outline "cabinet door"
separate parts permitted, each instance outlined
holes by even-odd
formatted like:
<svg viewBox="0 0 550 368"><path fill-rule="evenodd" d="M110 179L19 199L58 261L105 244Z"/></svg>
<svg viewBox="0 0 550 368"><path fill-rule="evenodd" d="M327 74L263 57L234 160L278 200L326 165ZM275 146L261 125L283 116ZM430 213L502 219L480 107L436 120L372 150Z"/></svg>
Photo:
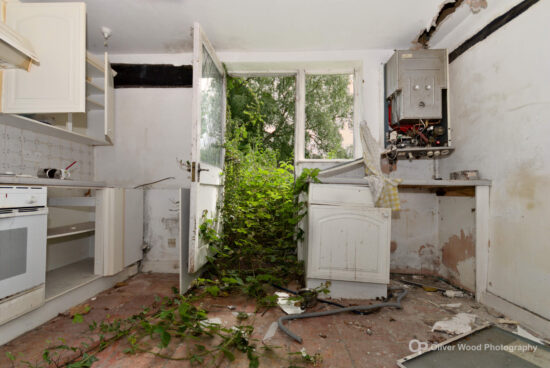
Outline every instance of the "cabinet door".
<svg viewBox="0 0 550 368"><path fill-rule="evenodd" d="M6 24L32 43L40 60L40 66L32 66L29 72L21 70L10 70L4 72L2 97L2 111L8 113L85 112L85 56L86 12L84 3L24 3L8 2L6 6Z"/></svg>
<svg viewBox="0 0 550 368"><path fill-rule="evenodd" d="M105 110L105 139L114 144L114 79L113 74L109 60L107 51L104 58L105 62L105 81L104 85L105 93L105 102L104 106Z"/></svg>
<svg viewBox="0 0 550 368"><path fill-rule="evenodd" d="M124 266L124 189L120 188L106 188L96 191L95 238L95 249L94 256L95 260L94 273L107 276L116 274L122 270Z"/></svg>
<svg viewBox="0 0 550 368"><path fill-rule="evenodd" d="M339 206L311 205L309 212L308 263L307 278L313 278L378 283L389 283L390 223L390 210L381 208L352 207L343 205Z"/></svg>
<svg viewBox="0 0 550 368"><path fill-rule="evenodd" d="M144 223L143 219L144 209L144 194L142 189L124 189L124 262L123 266L126 267L142 259L143 253L143 227Z"/></svg>

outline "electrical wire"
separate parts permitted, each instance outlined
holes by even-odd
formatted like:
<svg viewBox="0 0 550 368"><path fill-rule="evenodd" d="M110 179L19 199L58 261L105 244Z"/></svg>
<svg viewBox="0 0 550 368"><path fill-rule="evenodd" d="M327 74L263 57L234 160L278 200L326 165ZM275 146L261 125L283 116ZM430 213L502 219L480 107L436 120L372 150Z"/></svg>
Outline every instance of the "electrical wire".
<svg viewBox="0 0 550 368"><path fill-rule="evenodd" d="M175 177L167 177L162 179L161 179L151 182L139 185L134 187L133 189L135 189L149 185L155 184L160 182L168 180L175 179Z"/></svg>

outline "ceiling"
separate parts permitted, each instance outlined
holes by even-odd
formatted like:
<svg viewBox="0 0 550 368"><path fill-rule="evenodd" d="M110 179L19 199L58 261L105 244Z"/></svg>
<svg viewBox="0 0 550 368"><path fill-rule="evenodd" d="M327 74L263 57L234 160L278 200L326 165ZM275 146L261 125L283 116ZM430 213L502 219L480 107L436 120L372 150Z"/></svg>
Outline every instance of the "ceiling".
<svg viewBox="0 0 550 368"><path fill-rule="evenodd" d="M198 21L216 49L226 51L319 51L408 48L411 42L422 30L430 24L444 0L264 0L84 0L87 5L88 49L94 52L103 52L103 38L101 27L106 26L112 29L112 35L109 41L109 52L116 54L148 54L188 52L192 50L191 25Z"/></svg>

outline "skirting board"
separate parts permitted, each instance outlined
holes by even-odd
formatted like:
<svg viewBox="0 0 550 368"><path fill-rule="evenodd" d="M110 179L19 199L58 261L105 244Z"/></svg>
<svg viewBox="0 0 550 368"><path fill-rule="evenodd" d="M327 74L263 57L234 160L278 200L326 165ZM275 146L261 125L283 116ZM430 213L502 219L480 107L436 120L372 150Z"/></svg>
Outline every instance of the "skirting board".
<svg viewBox="0 0 550 368"><path fill-rule="evenodd" d="M119 273L109 277L102 277L73 290L49 301L39 308L9 322L0 327L0 346L27 332L39 326L72 307L79 304L103 291L112 287L117 283L137 274L137 265L133 265L128 267Z"/></svg>
<svg viewBox="0 0 550 368"><path fill-rule="evenodd" d="M550 339L550 320L538 316L529 311L499 297L489 292L487 292L482 294L480 299L481 303L494 309L502 313L508 317L519 322L523 326L542 336L546 339Z"/></svg>
<svg viewBox="0 0 550 368"><path fill-rule="evenodd" d="M331 298L356 299L374 299L378 297L387 297L387 285L385 284L374 283L358 282L334 280L330 280L331 285L329 286L330 293L325 295L321 295L321 297L327 296ZM308 278L306 284L308 288L316 288L328 280Z"/></svg>

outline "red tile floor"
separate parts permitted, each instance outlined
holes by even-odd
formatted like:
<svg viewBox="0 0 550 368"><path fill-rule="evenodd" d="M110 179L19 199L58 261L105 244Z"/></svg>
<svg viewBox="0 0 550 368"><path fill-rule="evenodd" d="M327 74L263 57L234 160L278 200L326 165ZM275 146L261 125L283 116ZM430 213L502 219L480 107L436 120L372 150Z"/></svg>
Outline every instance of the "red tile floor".
<svg viewBox="0 0 550 368"><path fill-rule="evenodd" d="M279 330L265 343L276 347L275 353L260 357L260 367L287 367L291 365L288 352L299 352L303 347L310 356L319 353L323 361L316 366L325 367L396 367L397 360L410 354L409 341L413 339L435 343L448 339L449 335L431 331L431 327L435 322L458 312L466 312L478 315L478 323L485 321L495 322L500 315L496 312L478 304L470 297L450 299L437 292L428 292L412 285L403 301L401 310L387 308L368 315L358 315L349 313L287 322L289 327L303 338L303 344L296 343ZM154 302L156 296L171 296L173 287L178 285L178 277L174 274L138 274L120 286L101 293L85 302L91 309L84 317L84 323L74 324L68 312L0 347L0 367L12 367L11 363L6 357L6 351L20 356L19 361L28 361L32 364L41 362L43 349L59 338L63 338L68 345L75 346L84 341L93 347L99 337L90 333L88 327L90 322L131 316ZM153 367L166 368L191 366L189 362L168 360L145 353L130 355L123 353L129 344L123 339L95 355L99 360L93 364L92 368ZM201 299L202 307L208 311L209 318L219 317L225 327L237 325L235 311L252 313L256 310L254 301L238 295L224 297ZM278 307L255 313L244 323L253 325L254 329L252 336L258 346L262 346L262 341L270 325L284 314ZM248 367L248 358L243 354L236 352L236 361L218 361L212 366L229 367ZM186 346L173 343L161 353L175 357L182 356ZM317 311L335 308L319 303L313 310ZM440 306L448 303L462 303L458 309ZM340 303L369 303L373 302L353 300ZM295 365L307 367L305 362L295 361ZM237 308L233 311L228 309L229 304Z"/></svg>

